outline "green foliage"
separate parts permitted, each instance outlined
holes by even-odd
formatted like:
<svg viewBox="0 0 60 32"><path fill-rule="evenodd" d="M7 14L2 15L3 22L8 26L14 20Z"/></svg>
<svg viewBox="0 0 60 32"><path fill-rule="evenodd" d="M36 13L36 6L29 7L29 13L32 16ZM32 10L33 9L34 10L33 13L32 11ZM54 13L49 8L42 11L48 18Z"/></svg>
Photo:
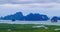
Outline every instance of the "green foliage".
<svg viewBox="0 0 60 32"><path fill-rule="evenodd" d="M53 29L60 28L60 26L55 26L55 25L44 25L44 26L48 27L48 29L45 29L46 28L40 27L40 28L32 28L32 26L37 26L40 25L40 24L0 24L0 32L60 32L60 31L56 31ZM41 24L41 25L43 25Z"/></svg>

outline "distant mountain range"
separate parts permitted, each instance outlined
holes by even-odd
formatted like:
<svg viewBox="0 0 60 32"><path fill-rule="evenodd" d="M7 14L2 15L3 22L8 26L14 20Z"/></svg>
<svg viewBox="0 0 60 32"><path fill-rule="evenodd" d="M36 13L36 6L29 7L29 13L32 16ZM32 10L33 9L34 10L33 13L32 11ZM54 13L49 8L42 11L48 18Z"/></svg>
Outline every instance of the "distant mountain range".
<svg viewBox="0 0 60 32"><path fill-rule="evenodd" d="M49 20L48 16L46 15L44 15L36 13L35 14L31 13L25 16L23 16L22 12L18 12L12 15L8 15L4 17L0 17L0 20L11 20L15 21L16 20L27 21L45 21Z"/></svg>

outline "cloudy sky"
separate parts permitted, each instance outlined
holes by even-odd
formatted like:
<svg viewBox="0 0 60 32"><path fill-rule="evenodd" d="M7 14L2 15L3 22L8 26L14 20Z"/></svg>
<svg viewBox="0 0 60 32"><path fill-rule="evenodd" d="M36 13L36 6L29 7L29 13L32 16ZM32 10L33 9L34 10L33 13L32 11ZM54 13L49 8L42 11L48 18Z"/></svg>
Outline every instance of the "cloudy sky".
<svg viewBox="0 0 60 32"><path fill-rule="evenodd" d="M49 16L49 17L54 16L60 16L60 0L0 0L0 16L4 16L16 13L17 12L23 12L23 15L26 15L30 13L34 13L45 14Z"/></svg>

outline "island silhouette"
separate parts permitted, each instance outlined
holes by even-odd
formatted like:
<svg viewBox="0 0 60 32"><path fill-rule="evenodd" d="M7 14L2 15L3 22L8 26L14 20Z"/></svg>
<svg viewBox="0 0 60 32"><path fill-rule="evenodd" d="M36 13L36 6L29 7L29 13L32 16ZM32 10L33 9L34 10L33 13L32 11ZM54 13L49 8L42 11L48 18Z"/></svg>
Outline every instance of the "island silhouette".
<svg viewBox="0 0 60 32"><path fill-rule="evenodd" d="M14 20L26 21L45 21L49 20L49 17L46 15L35 13L36 14L31 13L25 16L21 13L23 12L18 12L12 15L8 15L3 17L0 17L1 20L9 20L16 21Z"/></svg>

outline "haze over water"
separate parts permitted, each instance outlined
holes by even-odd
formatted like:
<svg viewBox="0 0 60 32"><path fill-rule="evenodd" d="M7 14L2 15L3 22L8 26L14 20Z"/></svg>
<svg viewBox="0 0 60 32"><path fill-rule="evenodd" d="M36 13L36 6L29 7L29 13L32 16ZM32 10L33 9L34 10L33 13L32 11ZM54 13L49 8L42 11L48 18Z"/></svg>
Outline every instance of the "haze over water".
<svg viewBox="0 0 60 32"><path fill-rule="evenodd" d="M60 25L60 20L57 22L51 22L50 20L46 21L16 21L12 22L11 20L0 20L0 23L4 23L11 24L38 24L49 25Z"/></svg>

